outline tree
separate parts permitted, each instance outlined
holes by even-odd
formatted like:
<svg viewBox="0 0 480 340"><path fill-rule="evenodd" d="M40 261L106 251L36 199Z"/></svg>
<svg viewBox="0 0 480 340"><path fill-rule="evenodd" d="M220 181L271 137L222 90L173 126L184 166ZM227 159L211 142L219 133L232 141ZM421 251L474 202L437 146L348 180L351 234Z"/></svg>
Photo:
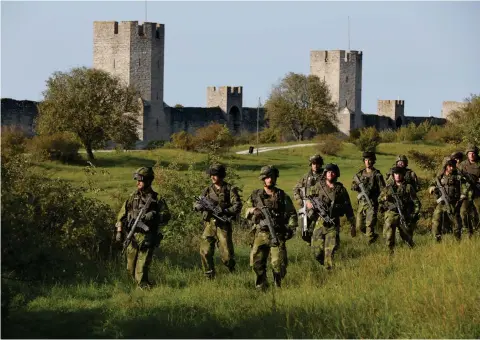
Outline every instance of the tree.
<svg viewBox="0 0 480 340"><path fill-rule="evenodd" d="M469 143L474 143L480 145L480 95L471 94L470 98L466 98L466 105L461 108L461 109L453 111L450 116L453 124L459 128L462 132L463 140Z"/></svg>
<svg viewBox="0 0 480 340"><path fill-rule="evenodd" d="M39 114L37 120L37 133L42 134L49 134L64 131L72 132L79 138L86 150L89 159L94 160L93 149L104 146L106 141L112 140L119 143L128 144L138 140L137 127L139 123L137 119L140 108L139 94L132 88L124 86L119 79L104 71L100 70L82 67L72 69L69 73L55 72L47 81L47 89L43 92L44 98L43 102L39 104Z"/></svg>
<svg viewBox="0 0 480 340"><path fill-rule="evenodd" d="M338 123L336 103L332 101L328 88L325 82L320 80L317 76L311 75L306 76L300 74L290 73L274 87L270 96L265 104L266 113L266 117L269 121L270 126L279 130L284 133L291 132L298 141L303 140L306 132L311 131L314 133L329 133L337 130L336 126Z"/></svg>
<svg viewBox="0 0 480 340"><path fill-rule="evenodd" d="M181 104L175 104L174 108L183 108L185 107Z"/></svg>

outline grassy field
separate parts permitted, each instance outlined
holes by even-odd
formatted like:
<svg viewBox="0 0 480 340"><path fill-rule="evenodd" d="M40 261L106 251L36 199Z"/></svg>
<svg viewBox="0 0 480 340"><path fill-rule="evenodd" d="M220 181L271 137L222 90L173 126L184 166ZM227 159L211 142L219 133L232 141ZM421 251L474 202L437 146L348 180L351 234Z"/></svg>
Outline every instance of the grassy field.
<svg viewBox="0 0 480 340"><path fill-rule="evenodd" d="M478 236L458 242L447 236L442 244L435 244L431 235L415 235L418 246L413 251L401 244L393 256L389 256L383 241L369 247L363 234L354 239L342 231L340 248L335 259L335 270L327 271L312 259L308 245L297 237L288 242L289 268L283 287L262 293L254 290L254 274L248 266L249 247L243 242L236 243L237 272L230 275L217 258L218 276L213 282L204 280L197 250L179 250L175 253L157 249L150 276L158 285L150 291L137 290L124 273L123 262L111 263L73 284L60 283L54 286L44 286L32 283L13 299L9 321L2 324L2 337L19 338L125 338L438 338L480 338L480 240ZM113 205L116 198L123 198L134 189L133 170L144 165L165 164L177 158L184 165L205 160L205 155L168 150L96 154L97 175L86 176L82 165L70 166L44 162L38 166L50 177L66 179L78 185L89 184L101 190L90 194ZM261 184L258 178L260 167L266 164L276 164L280 170L278 185L290 194L295 183L308 169L308 157L315 152L313 146L267 152L256 155L229 155L227 161L235 165L240 176L244 199ZM353 173L362 166L361 153L348 143L339 157L327 157L325 161L340 164L341 180L349 190ZM412 149L427 150L432 147L426 145L382 144L378 150L377 168L385 173L393 163L396 155ZM244 231L236 230L235 239L240 240ZM412 168L421 176L425 175L411 163ZM352 202L356 205L354 196L351 192Z"/></svg>

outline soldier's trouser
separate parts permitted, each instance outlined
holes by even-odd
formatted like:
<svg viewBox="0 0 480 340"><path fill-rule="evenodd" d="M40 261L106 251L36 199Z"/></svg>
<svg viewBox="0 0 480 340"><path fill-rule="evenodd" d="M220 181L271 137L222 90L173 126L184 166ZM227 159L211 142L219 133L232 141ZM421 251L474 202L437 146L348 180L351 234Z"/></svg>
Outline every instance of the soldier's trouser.
<svg viewBox="0 0 480 340"><path fill-rule="evenodd" d="M337 244L337 240L339 240L339 226L337 225L325 227L323 225L323 221L319 220L313 232L311 248L314 257L320 264L325 265L327 269L331 269L333 266L333 260L334 254L338 248Z"/></svg>
<svg viewBox="0 0 480 340"><path fill-rule="evenodd" d="M271 255L271 265L274 276L281 280L286 276L288 263L287 251L284 239L279 236L279 246L270 246L270 233L266 231L257 231L255 237L250 254L250 265L256 274L256 286L266 286L267 282L267 278L266 273L268 256Z"/></svg>
<svg viewBox="0 0 480 340"><path fill-rule="evenodd" d="M480 219L480 197L476 197L472 200L464 200L461 206L460 213L461 218L462 226L468 230L470 235L472 235L475 229L479 229Z"/></svg>
<svg viewBox="0 0 480 340"><path fill-rule="evenodd" d="M392 252L395 246L395 235L397 227L398 227L401 238L411 247L413 246L413 231L407 224L407 235L399 225L400 223L400 219L399 215L395 212L391 211L388 211L384 213L385 219L383 234L386 242L387 246Z"/></svg>
<svg viewBox="0 0 480 340"><path fill-rule="evenodd" d="M454 216L449 216L446 205L441 204L437 204L432 217L432 232L434 236L437 240L441 240L442 234L449 228L447 227L453 224L453 231L456 238L461 238L461 224L460 217L457 210ZM451 218L453 219L453 223L452 222Z"/></svg>
<svg viewBox="0 0 480 340"><path fill-rule="evenodd" d="M154 248L150 248L142 250L135 248L131 243L126 250L127 262L127 270L134 278L137 284L144 283L148 282L148 272L150 264L151 264L154 251ZM142 242L139 239L138 242Z"/></svg>
<svg viewBox="0 0 480 340"><path fill-rule="evenodd" d="M376 236L375 229L377 222L377 211L378 209L375 205L373 209L369 208L368 204L364 203L363 201L359 201L358 206L356 218L356 228L358 229L367 236L370 242L375 241L378 236Z"/></svg>
<svg viewBox="0 0 480 340"><path fill-rule="evenodd" d="M233 271L236 263L234 253L234 249L232 237L232 228L231 224L225 224L217 226L214 222L207 222L200 242L200 252L203 270L207 276L212 277L215 275L214 257L215 245L219 248L221 259L224 265L228 267L230 271Z"/></svg>

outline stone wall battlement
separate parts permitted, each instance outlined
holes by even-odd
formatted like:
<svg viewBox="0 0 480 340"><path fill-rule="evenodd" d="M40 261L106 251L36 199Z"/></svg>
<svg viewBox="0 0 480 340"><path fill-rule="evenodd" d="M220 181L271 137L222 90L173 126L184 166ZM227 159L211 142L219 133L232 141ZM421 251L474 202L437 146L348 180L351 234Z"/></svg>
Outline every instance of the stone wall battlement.
<svg viewBox="0 0 480 340"><path fill-rule="evenodd" d="M142 24L138 24L138 21L123 21L119 22L115 21L94 21L94 34L97 35L101 32L103 36L107 35L111 35L112 37L116 35L126 35L132 37L140 37L143 39L163 39L165 32L165 25L149 22L145 22Z"/></svg>

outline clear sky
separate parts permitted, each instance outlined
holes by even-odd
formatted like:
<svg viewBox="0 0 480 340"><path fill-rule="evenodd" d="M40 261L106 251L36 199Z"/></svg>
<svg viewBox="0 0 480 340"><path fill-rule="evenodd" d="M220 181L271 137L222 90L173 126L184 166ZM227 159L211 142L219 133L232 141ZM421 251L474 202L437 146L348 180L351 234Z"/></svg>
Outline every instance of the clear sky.
<svg viewBox="0 0 480 340"><path fill-rule="evenodd" d="M363 81L362 110L366 113L376 113L377 99L404 99L406 114L414 116L440 115L442 100L461 101L472 93L480 93L480 2L210 2L147 2L147 21L166 24L164 99L168 105L206 106L206 86L244 86L244 106L256 107L259 97L265 100L274 84L288 72L309 73L309 50L348 49L347 16L351 18L351 49L363 51ZM141 0L133 2L1 2L1 96L16 99L41 100L46 80L54 71L65 71L78 66L93 66L93 21L145 21L145 4Z"/></svg>

